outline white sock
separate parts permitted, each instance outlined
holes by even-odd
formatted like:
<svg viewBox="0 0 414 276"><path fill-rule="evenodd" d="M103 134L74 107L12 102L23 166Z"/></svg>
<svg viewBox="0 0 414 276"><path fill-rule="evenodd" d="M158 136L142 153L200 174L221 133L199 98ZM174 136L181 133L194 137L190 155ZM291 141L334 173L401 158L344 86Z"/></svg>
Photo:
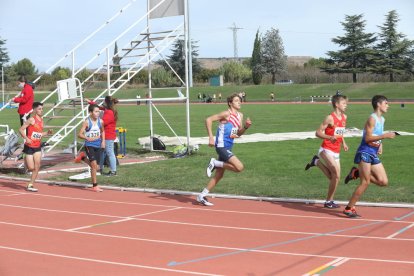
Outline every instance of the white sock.
<svg viewBox="0 0 414 276"><path fill-rule="evenodd" d="M200 197L205 197L209 192L210 191L206 188L204 188L200 195L202 196Z"/></svg>
<svg viewBox="0 0 414 276"><path fill-rule="evenodd" d="M222 161L214 160L214 166L220 168L222 168L224 164L224 162Z"/></svg>
<svg viewBox="0 0 414 276"><path fill-rule="evenodd" d="M316 159L314 162L315 166L316 166L319 161L319 159Z"/></svg>

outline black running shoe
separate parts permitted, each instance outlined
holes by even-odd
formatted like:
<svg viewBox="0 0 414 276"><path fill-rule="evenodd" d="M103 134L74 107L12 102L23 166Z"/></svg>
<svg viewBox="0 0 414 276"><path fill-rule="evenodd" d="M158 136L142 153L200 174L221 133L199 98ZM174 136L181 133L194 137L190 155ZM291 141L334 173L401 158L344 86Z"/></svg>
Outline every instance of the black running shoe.
<svg viewBox="0 0 414 276"><path fill-rule="evenodd" d="M316 165L316 160L320 159L319 158L317 155L314 155L311 161L306 165L305 170L307 170L312 167Z"/></svg>
<svg viewBox="0 0 414 276"><path fill-rule="evenodd" d="M349 173L346 177L344 181L345 184L348 184L349 182L349 181L357 179L359 176L359 172L358 168L354 167L352 167Z"/></svg>

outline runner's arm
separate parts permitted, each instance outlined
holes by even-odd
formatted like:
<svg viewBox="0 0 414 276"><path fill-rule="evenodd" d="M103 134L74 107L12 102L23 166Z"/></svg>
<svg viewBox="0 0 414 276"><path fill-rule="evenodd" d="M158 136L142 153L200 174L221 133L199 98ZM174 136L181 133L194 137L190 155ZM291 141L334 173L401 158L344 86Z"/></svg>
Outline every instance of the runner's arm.
<svg viewBox="0 0 414 276"><path fill-rule="evenodd" d="M318 129L317 129L315 134L317 138L332 140L330 141L335 142L336 140L335 136L330 136L325 134L325 130L328 126L333 124L333 119L331 115L328 115L324 120Z"/></svg>

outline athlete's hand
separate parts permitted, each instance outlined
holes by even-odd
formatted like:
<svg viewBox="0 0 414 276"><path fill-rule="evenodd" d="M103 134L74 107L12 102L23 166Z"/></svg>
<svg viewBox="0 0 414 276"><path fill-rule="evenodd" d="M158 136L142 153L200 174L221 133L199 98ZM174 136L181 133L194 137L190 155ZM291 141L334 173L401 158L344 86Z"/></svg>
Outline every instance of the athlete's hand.
<svg viewBox="0 0 414 276"><path fill-rule="evenodd" d="M396 135L395 132L389 132L384 134L384 138L388 138L391 139L395 138Z"/></svg>
<svg viewBox="0 0 414 276"><path fill-rule="evenodd" d="M334 136L330 136L329 139L332 143L335 143L337 140L338 139Z"/></svg>
<svg viewBox="0 0 414 276"><path fill-rule="evenodd" d="M101 144L101 148L103 148L104 150L105 146L105 140L102 140Z"/></svg>
<svg viewBox="0 0 414 276"><path fill-rule="evenodd" d="M51 129L50 128L47 132L47 135L52 135L53 134L53 130Z"/></svg>
<svg viewBox="0 0 414 276"><path fill-rule="evenodd" d="M32 144L32 140L28 138L25 139L26 144Z"/></svg>
<svg viewBox="0 0 414 276"><path fill-rule="evenodd" d="M214 147L215 146L215 142L213 137L209 137L209 144L207 144L211 147Z"/></svg>
<svg viewBox="0 0 414 276"><path fill-rule="evenodd" d="M252 123L249 117L248 116L245 122L245 128L249 128L250 127Z"/></svg>
<svg viewBox="0 0 414 276"><path fill-rule="evenodd" d="M343 145L344 151L348 151L349 149L350 148L346 145L348 144L343 143Z"/></svg>

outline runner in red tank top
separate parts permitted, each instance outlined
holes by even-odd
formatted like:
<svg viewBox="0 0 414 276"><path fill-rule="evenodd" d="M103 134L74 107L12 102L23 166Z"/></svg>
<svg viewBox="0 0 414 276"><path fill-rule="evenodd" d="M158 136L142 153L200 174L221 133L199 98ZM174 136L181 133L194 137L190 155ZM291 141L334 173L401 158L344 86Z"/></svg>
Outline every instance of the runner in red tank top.
<svg viewBox="0 0 414 276"><path fill-rule="evenodd" d="M340 206L334 202L333 198L340 178L340 158L341 143L343 146L345 151L348 151L348 147L346 144L343 136L345 131L346 123L346 118L345 111L347 107L347 97L339 94L332 97L332 103L334 110L331 114L327 116L320 126L316 131L316 137L323 139L323 141L318 154L313 157L310 163L306 165L305 170L307 170L311 167L315 166L319 167L329 180L329 186L326 201L323 207L330 208L339 208Z"/></svg>
<svg viewBox="0 0 414 276"><path fill-rule="evenodd" d="M34 102L32 106L33 111L30 118L23 124L19 130L20 134L24 138L25 142L23 152L25 155L25 166L28 171L32 172L31 179L27 186L28 191L36 192L38 191L33 185L36 179L40 169L41 163L41 140L43 136L52 134L52 129L47 132L43 132L43 121L42 117L43 109L43 104L39 102Z"/></svg>

